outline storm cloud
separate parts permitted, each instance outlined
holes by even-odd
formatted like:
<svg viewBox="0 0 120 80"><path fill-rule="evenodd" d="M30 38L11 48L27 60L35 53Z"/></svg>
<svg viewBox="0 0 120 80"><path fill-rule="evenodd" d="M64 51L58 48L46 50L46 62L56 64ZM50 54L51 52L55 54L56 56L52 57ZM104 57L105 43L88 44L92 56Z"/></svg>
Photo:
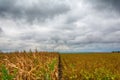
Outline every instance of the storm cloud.
<svg viewBox="0 0 120 80"><path fill-rule="evenodd" d="M91 2L92 4L98 6L95 8L102 9L107 9L105 8L115 10L119 12L120 12L120 1L118 0L91 0ZM94 3L96 4L93 4Z"/></svg>
<svg viewBox="0 0 120 80"><path fill-rule="evenodd" d="M71 9L67 6L69 5L65 5L64 1L50 0L49 1L43 0L35 0L37 1L30 0L26 1L22 0L0 0L0 16L3 18L11 18L17 20L22 20L20 19L24 20L23 19L27 21L32 22L35 20L43 21L48 18L48 19L58 15L63 14L70 10Z"/></svg>
<svg viewBox="0 0 120 80"><path fill-rule="evenodd" d="M0 50L5 51L25 50L34 49L49 51L53 50L58 51L108 51L119 50L120 48L120 26L119 28L120 22L120 14L119 16L120 10L119 8L120 2L119 0L113 1L115 0L69 0L71 1L65 0L25 0L27 1L21 0L0 0L0 34L4 32L4 34L0 35L0 46Z"/></svg>
<svg viewBox="0 0 120 80"><path fill-rule="evenodd" d="M2 36L3 32L2 28L0 26L0 36Z"/></svg>

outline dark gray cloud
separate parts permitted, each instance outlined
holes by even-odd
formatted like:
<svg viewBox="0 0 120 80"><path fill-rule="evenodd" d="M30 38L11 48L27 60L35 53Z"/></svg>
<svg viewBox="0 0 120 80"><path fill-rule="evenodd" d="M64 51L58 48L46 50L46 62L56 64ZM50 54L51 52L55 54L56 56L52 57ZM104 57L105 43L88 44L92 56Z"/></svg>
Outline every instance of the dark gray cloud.
<svg viewBox="0 0 120 80"><path fill-rule="evenodd" d="M1 27L0 28L0 37L3 33L3 31Z"/></svg>
<svg viewBox="0 0 120 80"><path fill-rule="evenodd" d="M0 33L3 32L2 28L0 26Z"/></svg>
<svg viewBox="0 0 120 80"><path fill-rule="evenodd" d="M101 0L101 2L107 4L106 6L111 6L115 8L113 9L117 9L115 10L120 11L120 0Z"/></svg>
<svg viewBox="0 0 120 80"><path fill-rule="evenodd" d="M55 16L57 16L67 12L70 10L69 6L67 5L62 1L60 1L56 3L56 1L54 0L47 1L41 0L36 0L36 2L31 0L30 1L26 1L22 0L23 1L17 0L0 0L0 17L7 18L11 18L16 20L20 19L18 20L22 19L23 21L23 19L29 21L27 22L39 21L37 22L41 21L45 21L46 19L53 18Z"/></svg>
<svg viewBox="0 0 120 80"><path fill-rule="evenodd" d="M120 13L120 0L90 0L92 1L85 0L91 3L93 6L94 4L94 8L97 8L95 9L100 10L101 13L101 10L109 10L114 12L115 11L119 13Z"/></svg>

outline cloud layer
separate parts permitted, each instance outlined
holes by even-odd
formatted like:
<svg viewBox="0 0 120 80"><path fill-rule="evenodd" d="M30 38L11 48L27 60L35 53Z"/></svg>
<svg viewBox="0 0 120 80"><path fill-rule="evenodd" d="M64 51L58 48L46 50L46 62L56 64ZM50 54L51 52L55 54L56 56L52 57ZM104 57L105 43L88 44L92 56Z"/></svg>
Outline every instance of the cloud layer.
<svg viewBox="0 0 120 80"><path fill-rule="evenodd" d="M119 28L120 22L120 17L119 13L120 11L119 7L120 1L115 2L114 0L110 0L109 2L106 0L100 0L102 1L94 0L70 0L72 1L64 0L30 0L26 1L22 0L11 0L13 1L5 0L0 0L0 50L5 51L10 51L21 50L25 49L26 50L33 49L37 48L39 50L43 50L70 51L106 51L119 50L120 48L120 26Z"/></svg>
<svg viewBox="0 0 120 80"><path fill-rule="evenodd" d="M44 0L34 0L36 1L32 0L25 1L23 0L11 0L13 1L7 0L0 0L0 16L4 18L11 18L16 20L17 19L23 19L27 21L31 21L29 22L36 20L43 21L48 18L52 18L57 15L62 14L68 11L69 9L70 8L66 5L65 4L63 1L51 0L48 1Z"/></svg>

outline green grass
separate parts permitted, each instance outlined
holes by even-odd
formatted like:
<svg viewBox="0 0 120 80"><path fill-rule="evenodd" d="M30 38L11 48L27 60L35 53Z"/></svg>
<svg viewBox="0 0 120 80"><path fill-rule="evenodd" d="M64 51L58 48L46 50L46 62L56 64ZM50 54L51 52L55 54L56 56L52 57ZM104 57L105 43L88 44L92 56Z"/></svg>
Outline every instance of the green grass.
<svg viewBox="0 0 120 80"><path fill-rule="evenodd" d="M9 73L9 71L10 70L6 69L5 65L2 65L1 68L0 72L1 70L1 78L0 76L1 80L13 80L17 72L17 70L14 70L14 74L13 75Z"/></svg>

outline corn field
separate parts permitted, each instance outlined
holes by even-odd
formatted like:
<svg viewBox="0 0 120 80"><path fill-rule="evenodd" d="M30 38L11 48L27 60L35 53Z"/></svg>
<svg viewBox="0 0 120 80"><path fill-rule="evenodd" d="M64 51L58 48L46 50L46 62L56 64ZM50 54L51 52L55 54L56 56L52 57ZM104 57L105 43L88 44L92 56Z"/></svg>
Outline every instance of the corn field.
<svg viewBox="0 0 120 80"><path fill-rule="evenodd" d="M29 53L24 52L20 53L21 52L16 52L12 53L5 53L7 54L1 53L0 56L0 80L2 79L3 80L58 80L58 55L59 57L58 53L52 52L27 52Z"/></svg>
<svg viewBox="0 0 120 80"><path fill-rule="evenodd" d="M97 53L93 54L87 53L89 54L61 54L62 66L62 80L120 80L120 54L118 53Z"/></svg>
<svg viewBox="0 0 120 80"><path fill-rule="evenodd" d="M39 51L31 52L32 51L28 52L24 51L22 52L18 52L2 53L1 51L0 56L0 80L120 80L120 54L118 53L98 53L78 54L72 53L74 54L60 54L56 52L37 52Z"/></svg>

